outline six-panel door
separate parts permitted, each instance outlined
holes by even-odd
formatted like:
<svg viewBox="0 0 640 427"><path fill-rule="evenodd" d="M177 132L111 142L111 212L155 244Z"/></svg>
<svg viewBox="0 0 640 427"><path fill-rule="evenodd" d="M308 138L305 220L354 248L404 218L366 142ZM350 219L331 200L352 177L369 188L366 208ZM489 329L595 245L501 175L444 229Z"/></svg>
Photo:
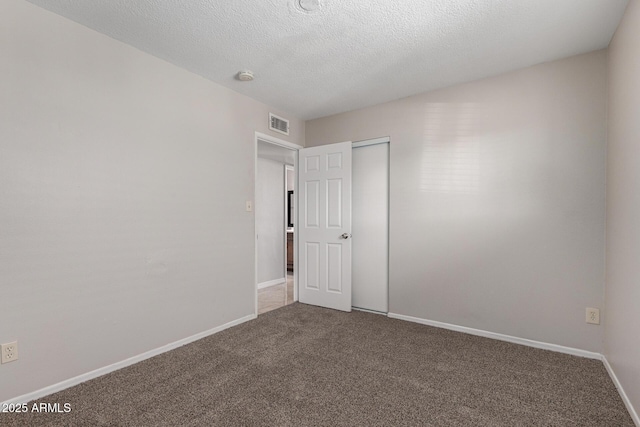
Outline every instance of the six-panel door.
<svg viewBox="0 0 640 427"><path fill-rule="evenodd" d="M299 221L296 227L299 237L298 251L299 255L299 301L304 303L351 312L351 149L351 141L303 149L299 151L299 172L298 193Z"/></svg>

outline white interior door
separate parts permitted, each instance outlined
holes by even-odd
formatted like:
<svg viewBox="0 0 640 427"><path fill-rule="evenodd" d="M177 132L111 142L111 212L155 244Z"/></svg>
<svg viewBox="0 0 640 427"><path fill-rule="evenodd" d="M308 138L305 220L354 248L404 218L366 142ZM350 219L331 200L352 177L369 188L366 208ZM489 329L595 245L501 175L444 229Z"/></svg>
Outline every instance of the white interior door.
<svg viewBox="0 0 640 427"><path fill-rule="evenodd" d="M345 311L351 311L352 300L351 273L351 175L352 149L351 142L344 142L299 150L299 179L297 189L298 193L299 219L295 229L299 235L298 256L299 302Z"/></svg>

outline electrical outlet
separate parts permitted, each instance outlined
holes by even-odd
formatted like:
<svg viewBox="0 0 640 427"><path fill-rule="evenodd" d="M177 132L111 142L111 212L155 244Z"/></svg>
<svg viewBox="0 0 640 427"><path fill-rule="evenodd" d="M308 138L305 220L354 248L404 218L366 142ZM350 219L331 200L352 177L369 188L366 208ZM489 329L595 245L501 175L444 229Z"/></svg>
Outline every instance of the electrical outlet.
<svg viewBox="0 0 640 427"><path fill-rule="evenodd" d="M595 308L591 308L587 307L586 310L586 322L590 324L600 324L600 313L599 309Z"/></svg>
<svg viewBox="0 0 640 427"><path fill-rule="evenodd" d="M0 345L1 357L1 364L12 362L18 359L18 345L17 341Z"/></svg>

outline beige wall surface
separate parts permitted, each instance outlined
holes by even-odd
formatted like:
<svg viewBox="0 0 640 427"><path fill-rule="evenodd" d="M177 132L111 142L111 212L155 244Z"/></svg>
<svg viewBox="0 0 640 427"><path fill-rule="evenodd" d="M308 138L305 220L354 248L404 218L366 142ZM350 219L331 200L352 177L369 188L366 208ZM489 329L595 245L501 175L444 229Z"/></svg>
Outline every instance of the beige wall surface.
<svg viewBox="0 0 640 427"><path fill-rule="evenodd" d="M306 145L313 146L334 142L390 136L390 312L596 352L602 352L602 326L585 324L585 307L603 307L606 119L606 51L598 51L478 81L334 116L306 122Z"/></svg>
<svg viewBox="0 0 640 427"><path fill-rule="evenodd" d="M609 48L609 127L607 167L607 255L605 333L605 356L615 372L636 412L640 410L640 274L640 1L632 0Z"/></svg>
<svg viewBox="0 0 640 427"><path fill-rule="evenodd" d="M254 313L254 214L245 210L245 201L254 199L255 130L268 134L268 111L293 119L290 141L303 145L304 122L21 0L0 1L0 297L0 343L18 340L20 360L0 366L0 402L168 344Z"/></svg>

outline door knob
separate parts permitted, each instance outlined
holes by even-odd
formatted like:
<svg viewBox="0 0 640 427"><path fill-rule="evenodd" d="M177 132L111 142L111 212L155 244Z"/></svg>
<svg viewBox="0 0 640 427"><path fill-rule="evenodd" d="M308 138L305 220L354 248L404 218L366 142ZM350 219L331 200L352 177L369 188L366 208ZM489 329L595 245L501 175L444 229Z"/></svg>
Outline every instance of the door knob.
<svg viewBox="0 0 640 427"><path fill-rule="evenodd" d="M352 237L353 236L349 233L343 233L340 237L344 239L348 239Z"/></svg>

